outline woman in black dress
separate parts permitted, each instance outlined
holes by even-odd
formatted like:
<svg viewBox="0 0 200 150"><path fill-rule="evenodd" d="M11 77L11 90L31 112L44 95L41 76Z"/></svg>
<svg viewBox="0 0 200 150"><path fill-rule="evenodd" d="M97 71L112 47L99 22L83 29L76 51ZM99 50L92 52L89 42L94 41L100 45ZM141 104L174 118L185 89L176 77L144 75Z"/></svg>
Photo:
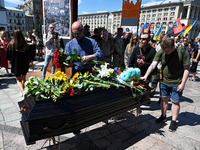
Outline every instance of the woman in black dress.
<svg viewBox="0 0 200 150"><path fill-rule="evenodd" d="M31 63L30 61L32 68L32 70L34 70L34 66L33 61L35 60L36 50L36 41L35 37L31 35L31 32L27 32L25 38L25 40L29 46L29 48L31 52Z"/></svg>
<svg viewBox="0 0 200 150"><path fill-rule="evenodd" d="M24 92L26 77L27 71L28 73L30 58L30 52L29 47L25 41L24 37L21 31L17 30L15 30L13 34L13 38L9 44L8 45L7 53L6 54L6 58L11 61L11 72L15 74L16 78L17 84L20 90L20 95L23 96L24 96Z"/></svg>

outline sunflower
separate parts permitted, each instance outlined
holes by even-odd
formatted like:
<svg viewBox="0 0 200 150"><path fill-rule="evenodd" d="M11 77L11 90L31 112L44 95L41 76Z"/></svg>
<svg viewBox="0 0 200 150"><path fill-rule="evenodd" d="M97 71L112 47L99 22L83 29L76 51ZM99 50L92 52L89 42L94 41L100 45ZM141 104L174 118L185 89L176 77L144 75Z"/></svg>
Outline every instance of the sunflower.
<svg viewBox="0 0 200 150"><path fill-rule="evenodd" d="M76 82L80 81L79 80L79 72L76 72L73 76L73 80Z"/></svg>

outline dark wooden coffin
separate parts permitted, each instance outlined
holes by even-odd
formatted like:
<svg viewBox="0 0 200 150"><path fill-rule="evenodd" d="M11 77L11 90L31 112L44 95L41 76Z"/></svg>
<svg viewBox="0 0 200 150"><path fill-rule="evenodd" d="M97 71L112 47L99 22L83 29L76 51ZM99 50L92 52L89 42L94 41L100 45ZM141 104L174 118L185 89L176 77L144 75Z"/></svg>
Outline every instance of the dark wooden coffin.
<svg viewBox="0 0 200 150"><path fill-rule="evenodd" d="M131 94L131 92L126 89L114 89L110 89L102 90L98 90L91 92L71 97L67 97L62 99L55 103L51 100L47 100L35 101L31 96L25 99L18 103L20 108L25 104L26 111L22 112L22 117L20 122L27 145L36 143L35 141L75 131L82 129L91 125L109 118L146 103L150 101L150 90L148 90L142 95L138 93L135 99Z"/></svg>

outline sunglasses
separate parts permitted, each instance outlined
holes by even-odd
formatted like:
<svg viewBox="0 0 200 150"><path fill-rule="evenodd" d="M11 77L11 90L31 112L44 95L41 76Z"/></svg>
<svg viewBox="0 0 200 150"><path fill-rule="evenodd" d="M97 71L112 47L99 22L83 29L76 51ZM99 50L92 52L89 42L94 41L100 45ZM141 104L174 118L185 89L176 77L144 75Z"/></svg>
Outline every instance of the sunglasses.
<svg viewBox="0 0 200 150"><path fill-rule="evenodd" d="M73 35L77 35L77 36L81 34L82 30L81 30L77 32L72 32Z"/></svg>
<svg viewBox="0 0 200 150"><path fill-rule="evenodd" d="M147 40L147 38L140 38L140 40Z"/></svg>

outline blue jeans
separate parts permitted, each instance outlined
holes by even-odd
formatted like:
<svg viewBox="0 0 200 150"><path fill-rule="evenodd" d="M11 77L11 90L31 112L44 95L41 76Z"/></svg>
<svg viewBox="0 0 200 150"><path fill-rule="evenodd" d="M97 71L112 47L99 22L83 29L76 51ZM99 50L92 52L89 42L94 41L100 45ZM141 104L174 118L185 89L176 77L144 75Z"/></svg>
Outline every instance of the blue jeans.
<svg viewBox="0 0 200 150"><path fill-rule="evenodd" d="M170 97L170 100L174 103L179 103L181 101L182 93L183 92L178 92L177 89L178 86L173 86L167 85L160 83L160 95L162 98L169 97Z"/></svg>
<svg viewBox="0 0 200 150"><path fill-rule="evenodd" d="M55 72L55 65L53 64L54 56L52 56L46 55L44 65L42 75L43 80L44 79L46 75L47 68L49 64L49 63L51 60L52 58L52 64L51 77Z"/></svg>

